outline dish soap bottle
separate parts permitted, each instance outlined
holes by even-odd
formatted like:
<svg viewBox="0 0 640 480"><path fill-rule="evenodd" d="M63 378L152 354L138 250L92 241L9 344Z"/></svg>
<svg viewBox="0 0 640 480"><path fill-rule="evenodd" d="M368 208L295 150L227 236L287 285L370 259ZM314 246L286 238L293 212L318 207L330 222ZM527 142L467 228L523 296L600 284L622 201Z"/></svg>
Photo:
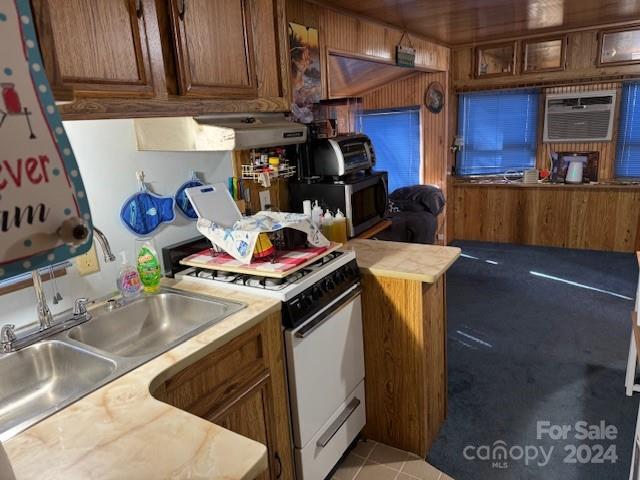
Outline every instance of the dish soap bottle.
<svg viewBox="0 0 640 480"><path fill-rule="evenodd" d="M333 241L340 243L347 243L347 231L346 218L339 208L334 218L334 230Z"/></svg>
<svg viewBox="0 0 640 480"><path fill-rule="evenodd" d="M148 239L141 239L137 241L137 269L145 293L154 293L159 291L161 274L160 264L157 253L152 241Z"/></svg>
<svg viewBox="0 0 640 480"><path fill-rule="evenodd" d="M133 298L139 295L141 288L141 283L139 273L132 265L128 263L126 256L126 251L120 252L122 260L117 281L117 287L123 298Z"/></svg>

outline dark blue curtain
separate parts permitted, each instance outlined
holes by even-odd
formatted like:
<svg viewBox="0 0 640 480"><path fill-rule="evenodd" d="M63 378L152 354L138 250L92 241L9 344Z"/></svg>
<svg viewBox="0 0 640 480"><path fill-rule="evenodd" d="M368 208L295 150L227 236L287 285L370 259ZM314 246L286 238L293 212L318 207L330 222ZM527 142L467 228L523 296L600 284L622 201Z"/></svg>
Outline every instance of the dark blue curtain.
<svg viewBox="0 0 640 480"><path fill-rule="evenodd" d="M457 156L456 171L458 175L500 174L509 171L521 172L534 167L536 154L539 100L539 92L528 90L468 93L459 95L459 122L458 135L462 137L464 145Z"/></svg>
<svg viewBox="0 0 640 480"><path fill-rule="evenodd" d="M640 177L640 110L640 83L634 82L624 84L620 109L620 119L616 157L615 176L636 178Z"/></svg>
<svg viewBox="0 0 640 480"><path fill-rule="evenodd" d="M361 121L363 133L371 138L376 156L377 162L374 170L381 171L387 171L389 175L389 192L401 187L420 184L420 112L418 108L403 109L366 111L362 114Z"/></svg>

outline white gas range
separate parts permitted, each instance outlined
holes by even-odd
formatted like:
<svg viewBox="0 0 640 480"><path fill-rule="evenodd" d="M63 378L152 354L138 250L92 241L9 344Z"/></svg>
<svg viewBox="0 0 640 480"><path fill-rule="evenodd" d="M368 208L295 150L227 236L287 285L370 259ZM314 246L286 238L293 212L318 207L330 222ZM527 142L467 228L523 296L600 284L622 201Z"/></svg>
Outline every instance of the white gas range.
<svg viewBox="0 0 640 480"><path fill-rule="evenodd" d="M283 326L294 445L294 455L298 480L322 480L329 474L340 458L365 425L364 358L363 349L361 291L359 273L354 253L350 251L337 251L324 256L316 262L281 280L264 277L192 268L175 273L176 278L190 277L193 281L213 282L216 287L236 290L277 299L282 302ZM172 252L164 251L165 265Z"/></svg>

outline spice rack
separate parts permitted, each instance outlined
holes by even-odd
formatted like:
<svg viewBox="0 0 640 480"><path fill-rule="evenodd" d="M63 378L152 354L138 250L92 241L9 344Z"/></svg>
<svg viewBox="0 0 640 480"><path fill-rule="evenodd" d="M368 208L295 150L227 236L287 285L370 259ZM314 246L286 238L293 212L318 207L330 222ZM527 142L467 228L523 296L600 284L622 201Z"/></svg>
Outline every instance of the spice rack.
<svg viewBox="0 0 640 480"><path fill-rule="evenodd" d="M267 174L270 179L283 178L288 178L294 176L297 168L287 163L279 166L278 170L272 169L268 166L250 165L242 164L241 178L244 179L256 181L260 181L261 176Z"/></svg>
<svg viewBox="0 0 640 480"><path fill-rule="evenodd" d="M260 183L265 187L269 186L270 180L281 178L288 178L294 176L296 172L296 167L290 164L289 160L286 155L286 150L280 146L272 149L253 150L250 152L249 163L243 163L241 166L241 179L250 180Z"/></svg>

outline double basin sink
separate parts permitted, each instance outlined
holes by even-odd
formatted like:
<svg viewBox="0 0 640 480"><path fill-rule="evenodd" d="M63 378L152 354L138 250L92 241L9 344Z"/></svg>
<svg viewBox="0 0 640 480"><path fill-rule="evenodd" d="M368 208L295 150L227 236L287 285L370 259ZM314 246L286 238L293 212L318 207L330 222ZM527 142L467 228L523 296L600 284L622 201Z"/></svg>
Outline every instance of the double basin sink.
<svg viewBox="0 0 640 480"><path fill-rule="evenodd" d="M163 287L158 294L143 296L115 308L107 309L103 304L90 310L91 320L18 351L0 356L0 442L5 440L124 374L165 352L230 315L244 308L243 304Z"/></svg>

